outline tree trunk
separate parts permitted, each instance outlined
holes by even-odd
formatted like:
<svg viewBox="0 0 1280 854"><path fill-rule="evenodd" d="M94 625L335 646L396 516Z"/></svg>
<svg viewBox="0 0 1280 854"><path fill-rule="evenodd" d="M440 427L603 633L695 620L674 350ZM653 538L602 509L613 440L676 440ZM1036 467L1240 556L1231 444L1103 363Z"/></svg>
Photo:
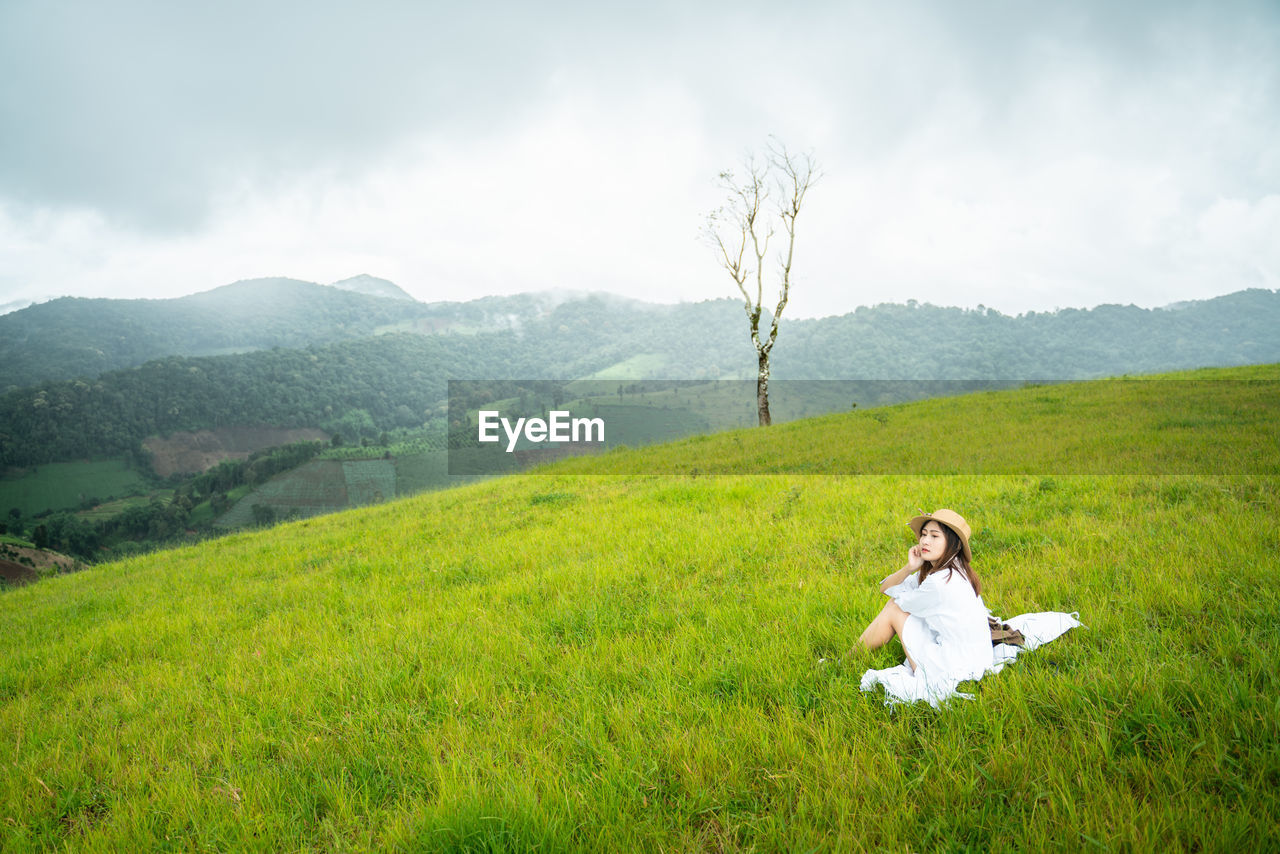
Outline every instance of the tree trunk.
<svg viewBox="0 0 1280 854"><path fill-rule="evenodd" d="M770 373L769 360L769 355L767 351L761 350L758 355L757 404L759 426L771 426L771 420L768 397L768 385Z"/></svg>

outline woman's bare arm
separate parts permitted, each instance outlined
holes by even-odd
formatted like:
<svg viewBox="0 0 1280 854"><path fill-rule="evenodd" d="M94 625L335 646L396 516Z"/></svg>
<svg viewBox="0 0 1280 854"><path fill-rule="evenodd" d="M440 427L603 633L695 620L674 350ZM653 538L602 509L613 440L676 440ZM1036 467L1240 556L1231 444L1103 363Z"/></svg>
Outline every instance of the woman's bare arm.
<svg viewBox="0 0 1280 854"><path fill-rule="evenodd" d="M908 553L908 562L899 570L883 579L880 585L880 592L884 593L891 587L901 583L911 573L919 570L924 563L918 546L912 546Z"/></svg>
<svg viewBox="0 0 1280 854"><path fill-rule="evenodd" d="M911 573L911 567L906 565L899 570L883 579L880 585L880 592L884 592L891 587L901 583Z"/></svg>

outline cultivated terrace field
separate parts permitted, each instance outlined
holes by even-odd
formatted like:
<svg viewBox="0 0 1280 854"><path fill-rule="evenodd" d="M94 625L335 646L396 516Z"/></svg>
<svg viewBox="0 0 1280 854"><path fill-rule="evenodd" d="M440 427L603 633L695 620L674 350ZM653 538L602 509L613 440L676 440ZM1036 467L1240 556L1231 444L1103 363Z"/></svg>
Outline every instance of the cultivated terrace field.
<svg viewBox="0 0 1280 854"><path fill-rule="evenodd" d="M1274 850L1280 837L1280 582L1275 571L1280 495L1280 367L1266 366L1127 383L1081 383L930 401L702 438L415 497L100 566L2 593L0 605L0 849L341 851ZM945 505L968 517L987 604L1000 617L1038 610L1078 611L1084 625L970 687L976 700L892 708L858 688L862 671L899 662L898 643L872 653L849 649L883 602L876 583L903 563L911 515ZM629 474L589 474L607 463Z"/></svg>

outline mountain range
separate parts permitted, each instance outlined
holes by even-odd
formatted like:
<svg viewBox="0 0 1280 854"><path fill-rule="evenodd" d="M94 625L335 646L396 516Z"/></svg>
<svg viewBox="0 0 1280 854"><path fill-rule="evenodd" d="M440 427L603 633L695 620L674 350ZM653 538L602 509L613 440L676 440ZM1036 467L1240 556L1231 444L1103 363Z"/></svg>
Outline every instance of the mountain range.
<svg viewBox="0 0 1280 854"><path fill-rule="evenodd" d="M646 357L650 376L753 376L754 358L741 303L733 298L667 306L593 293L532 293L456 302L421 303L387 280L358 276L329 286L285 278L246 280L189 296L158 300L61 298L0 316L0 391L10 391L52 380L85 379L167 357L224 356L278 348L298 349L401 332L457 340L487 334L498 351L514 348L545 359L522 368L530 376L565 376L565 371L598 370L635 357ZM774 358L774 375L798 379L903 378L1083 378L1113 374L1280 361L1280 296L1271 290L1256 289L1155 310L1116 305L1009 316L992 310L948 308L915 303L879 305L820 319L784 319Z"/></svg>

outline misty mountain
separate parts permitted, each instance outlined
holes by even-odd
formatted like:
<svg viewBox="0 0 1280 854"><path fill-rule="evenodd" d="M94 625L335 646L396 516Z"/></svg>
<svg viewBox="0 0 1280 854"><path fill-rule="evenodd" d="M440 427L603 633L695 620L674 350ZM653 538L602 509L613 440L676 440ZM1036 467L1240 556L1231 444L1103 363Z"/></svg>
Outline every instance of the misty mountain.
<svg viewBox="0 0 1280 854"><path fill-rule="evenodd" d="M247 280L185 297L157 300L59 299L0 316L0 392L56 379L87 378L165 357L229 355L281 347L295 349L398 332L447 337L496 334L490 346L507 350L501 336L534 336L543 360L527 365L525 378L563 376L584 364L608 365L646 354L650 371L671 378L752 376L755 361L741 304L733 298L668 306L604 294L564 291L486 297L466 302L420 303L389 281L362 275L329 286L283 278ZM774 376L797 379L929 378L1062 379L1280 360L1274 333L1280 316L1274 291L1251 289L1219 298L1154 309L1113 305L1010 316L998 312L915 304L882 304L835 317L784 321L773 357Z"/></svg>
<svg viewBox="0 0 1280 854"><path fill-rule="evenodd" d="M332 287L360 294L417 302L413 297L398 286L387 280L363 274L329 284Z"/></svg>
<svg viewBox="0 0 1280 854"><path fill-rule="evenodd" d="M392 283L364 275L329 286L285 278L246 280L204 292L172 299L111 299L61 298L0 316L0 390L35 384L50 379L91 378L110 370L139 365L153 359L175 355L190 356L219 355L282 347L294 348L365 337L388 331L440 332L460 328L467 332L513 328L529 316L545 313L557 300L550 296L492 298L472 304L416 302Z"/></svg>
<svg viewBox="0 0 1280 854"><path fill-rule="evenodd" d="M0 315L6 314L23 309L33 304L36 300L26 299L11 301L6 303L0 304Z"/></svg>
<svg viewBox="0 0 1280 854"><path fill-rule="evenodd" d="M926 304L880 304L837 317L783 323L773 361L774 376L790 379L1079 379L1207 367L1280 362L1280 291L1251 289L1207 300L1184 302L1175 307L1147 309L1134 306L1102 305L1089 310L1068 309L1011 316L987 309L940 308Z"/></svg>

